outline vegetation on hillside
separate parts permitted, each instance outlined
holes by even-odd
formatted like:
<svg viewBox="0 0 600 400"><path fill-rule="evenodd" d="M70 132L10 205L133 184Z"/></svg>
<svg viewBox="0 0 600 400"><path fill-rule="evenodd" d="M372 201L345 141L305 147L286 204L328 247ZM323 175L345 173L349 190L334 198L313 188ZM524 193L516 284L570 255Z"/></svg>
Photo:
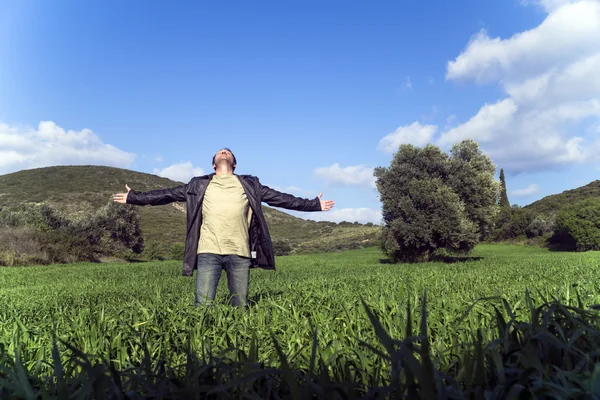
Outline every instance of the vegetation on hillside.
<svg viewBox="0 0 600 400"><path fill-rule="evenodd" d="M506 241L521 242L552 248L558 250L583 251L597 248L588 244L596 240L591 237L600 237L600 225L588 221L591 216L580 210L582 204L588 204L587 208L589 213L595 203L600 197L600 181L595 181L585 186L558 194L548 196L525 207L514 206L510 207L501 207L495 222L494 232L490 240L498 242ZM575 229L575 225L584 227L586 239L578 239L581 245L577 246L573 235L568 233L568 229ZM568 220L571 228L565 228L564 223ZM587 244L583 244L584 240Z"/></svg>
<svg viewBox="0 0 600 400"><path fill-rule="evenodd" d="M103 257L118 257L122 259L133 259L144 250L144 241L141 235L139 212L131 205L120 206L115 203L110 202L102 207L68 214L63 214L46 203L27 203L14 210L0 210L0 265L19 265L61 263L84 261L97 261Z"/></svg>
<svg viewBox="0 0 600 400"><path fill-rule="evenodd" d="M590 198L600 198L600 180L596 180L586 185L575 189L563 191L562 193L547 196L524 207L526 209L534 215L548 215L555 214L565 208L569 207L576 202Z"/></svg>
<svg viewBox="0 0 600 400"><path fill-rule="evenodd" d="M124 190L125 183L137 190L144 191L178 186L183 183L152 175L117 168L93 166L59 166L27 170L0 176L0 220L5 220L29 207L45 207L69 220L73 219L81 222L87 218L88 226L96 217L96 213L112 201L112 194ZM13 244L12 249L0 248L0 264L22 264L60 262L116 257L121 259L134 257L147 260L182 259L186 227L185 203L174 203L166 206L138 207L135 213L139 215L141 240L145 242L145 251L136 257L136 253L128 254L108 248L90 251L81 236L73 239L71 244L66 240L58 240L60 249L49 253L42 242L55 240L46 232L36 232L35 227L27 227L15 224L0 226L0 235ZM263 209L271 235L275 242L278 255L348 249L375 246L377 242L379 227L372 224L317 222L294 217L278 210L265 206ZM97 247L97 243L92 243L92 247Z"/></svg>

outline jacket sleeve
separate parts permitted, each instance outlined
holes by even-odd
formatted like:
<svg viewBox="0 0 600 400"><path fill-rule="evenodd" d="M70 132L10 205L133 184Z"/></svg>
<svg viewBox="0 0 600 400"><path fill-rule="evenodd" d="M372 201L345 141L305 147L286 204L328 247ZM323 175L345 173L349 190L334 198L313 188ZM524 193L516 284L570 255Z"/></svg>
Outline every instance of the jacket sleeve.
<svg viewBox="0 0 600 400"><path fill-rule="evenodd" d="M319 198L311 199L307 199L280 192L269 187L259 183L259 185L261 192L262 201L266 202L269 206L279 207L292 210L301 211L321 211L321 204Z"/></svg>
<svg viewBox="0 0 600 400"><path fill-rule="evenodd" d="M178 201L181 202L186 201L187 184L167 189L154 190L146 192L139 192L132 190L129 191L126 201L127 204L140 205L163 205Z"/></svg>

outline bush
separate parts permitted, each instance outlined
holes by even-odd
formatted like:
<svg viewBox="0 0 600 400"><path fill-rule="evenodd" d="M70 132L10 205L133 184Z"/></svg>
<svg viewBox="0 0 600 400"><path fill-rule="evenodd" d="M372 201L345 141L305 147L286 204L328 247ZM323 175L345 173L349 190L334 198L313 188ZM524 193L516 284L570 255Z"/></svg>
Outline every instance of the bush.
<svg viewBox="0 0 600 400"><path fill-rule="evenodd" d="M54 207L45 203L37 204L29 203L12 210L2 209L0 213L0 263L6 265L61 263L84 261L96 261L100 255L111 255L126 259L133 259L144 249L144 242L141 235L139 211L132 206L124 206L111 202L99 209L89 208L67 216L62 214Z"/></svg>
<svg viewBox="0 0 600 400"><path fill-rule="evenodd" d="M532 233L536 225L531 225L534 220L534 215L527 209L515 205L510 208L502 208L499 213L496 219L496 226L492 238L495 240L508 240L527 236Z"/></svg>
<svg viewBox="0 0 600 400"><path fill-rule="evenodd" d="M32 228L22 226L20 227L13 227L0 229L0 265L9 266L26 265L31 263L44 264L49 264L48 254L42 249L35 232Z"/></svg>
<svg viewBox="0 0 600 400"><path fill-rule="evenodd" d="M538 214L531 222L526 229L526 234L528 238L533 238L542 236L555 230L556 226L555 216L554 215L547 217L542 216Z"/></svg>
<svg viewBox="0 0 600 400"><path fill-rule="evenodd" d="M556 217L556 223L557 231L553 239L553 243L561 245L566 249L571 249L579 251L600 250L600 198L589 198L585 200L577 202L571 206L560 211Z"/></svg>
<svg viewBox="0 0 600 400"><path fill-rule="evenodd" d="M143 257L148 260L165 260L167 255L166 246L160 243L153 241L149 241L145 247L144 251L142 254Z"/></svg>
<svg viewBox="0 0 600 400"><path fill-rule="evenodd" d="M276 239L274 240L273 241L273 245L274 255L277 256L283 256L288 255L292 252L292 247L289 241L285 239Z"/></svg>
<svg viewBox="0 0 600 400"><path fill-rule="evenodd" d="M49 263L68 263L82 261L97 261L99 252L98 247L88 241L86 237L82 235L76 235L67 230L58 230L41 233L37 231L35 235L40 244L40 248L44 252Z"/></svg>
<svg viewBox="0 0 600 400"><path fill-rule="evenodd" d="M136 206L125 204L119 204L110 202L100 209L96 218L98 223L108 234L113 242L118 243L136 254L142 253L144 249L144 240L141 232L140 215L139 210Z"/></svg>
<svg viewBox="0 0 600 400"><path fill-rule="evenodd" d="M168 254L169 259L174 260L183 260L184 257L185 245L184 243L174 243L169 247Z"/></svg>

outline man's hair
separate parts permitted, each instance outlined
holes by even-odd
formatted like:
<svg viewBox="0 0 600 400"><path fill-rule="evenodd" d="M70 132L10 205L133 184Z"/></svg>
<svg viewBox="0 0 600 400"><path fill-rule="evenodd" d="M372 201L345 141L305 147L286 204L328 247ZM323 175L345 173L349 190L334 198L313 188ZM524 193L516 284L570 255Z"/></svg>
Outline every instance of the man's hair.
<svg viewBox="0 0 600 400"><path fill-rule="evenodd" d="M228 148L222 148L218 151L225 150L226 150L230 152L233 158L233 166L232 168L234 172L235 170L235 165L237 165L237 161L235 156L232 151ZM214 155L213 156L211 165L214 165L215 163L216 154Z"/></svg>

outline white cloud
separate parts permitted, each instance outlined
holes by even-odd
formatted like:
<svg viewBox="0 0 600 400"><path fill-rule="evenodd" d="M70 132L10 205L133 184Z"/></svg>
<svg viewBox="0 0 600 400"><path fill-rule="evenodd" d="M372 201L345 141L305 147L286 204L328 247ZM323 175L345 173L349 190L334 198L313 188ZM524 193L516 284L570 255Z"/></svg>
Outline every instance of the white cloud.
<svg viewBox="0 0 600 400"><path fill-rule="evenodd" d="M402 85L402 89L405 90L411 90L412 88L412 82L410 76L406 76L406 77Z"/></svg>
<svg viewBox="0 0 600 400"><path fill-rule="evenodd" d="M511 195L515 197L525 197L533 195L538 193L540 188L537 184L532 184L527 187L528 188L522 189L518 189L511 191Z"/></svg>
<svg viewBox="0 0 600 400"><path fill-rule="evenodd" d="M535 4L540 6L548 12L550 12L566 4L575 2L575 0L522 0L522 4L525 5Z"/></svg>
<svg viewBox="0 0 600 400"><path fill-rule="evenodd" d="M125 168L129 167L135 159L136 155L121 150L109 144L105 144L93 131L86 129L79 131L65 130L52 121L43 121L39 123L37 129L7 124L0 121L0 174L14 172L19 170L58 165L104 165Z"/></svg>
<svg viewBox="0 0 600 400"><path fill-rule="evenodd" d="M322 221L343 222L341 221L353 222L357 221L360 223L366 223L370 222L374 224L382 224L382 213L380 209L364 208L344 208L338 209L334 208L326 212L303 212L305 213L297 212L288 212L291 214L300 218L313 220L316 221Z"/></svg>
<svg viewBox="0 0 600 400"><path fill-rule="evenodd" d="M517 106L512 99L507 99L491 105L485 104L475 116L465 123L457 127L445 132L440 136L439 143L443 146L448 146L463 139L470 138L480 142L485 142L490 140L495 137L497 131L504 131L507 127L508 122L517 110Z"/></svg>
<svg viewBox="0 0 600 400"><path fill-rule="evenodd" d="M418 122L414 122L410 125L402 126L398 127L395 131L387 135L380 140L378 148L387 153L392 153L396 152L401 144L412 144L421 147L431 142L438 128L434 125L422 125Z"/></svg>
<svg viewBox="0 0 600 400"><path fill-rule="evenodd" d="M163 169L154 168L153 173L159 176L171 179L172 180L185 183L189 182L192 177L197 176L204 175L204 171L200 168L194 168L190 161L186 162L172 165Z"/></svg>
<svg viewBox="0 0 600 400"><path fill-rule="evenodd" d="M314 198L318 194L313 191L311 191L305 190L296 186L289 186L285 187L277 186L266 185L276 190L285 193L287 193L307 198Z"/></svg>
<svg viewBox="0 0 600 400"><path fill-rule="evenodd" d="M338 184L352 186L368 186L374 188L375 186L375 178L373 175L373 168L362 165L354 166L348 166L343 168L337 163L336 163L329 167L323 167L315 169L315 174L326 181L329 184Z"/></svg>
<svg viewBox="0 0 600 400"><path fill-rule="evenodd" d="M490 104L483 105L475 115L462 124L446 130L440 135L440 145L447 146L465 138L471 138L479 142L483 150L490 155L496 164L508 171L521 172L547 169L560 165L599 161L600 139L594 131L600 124L600 50L600 0L562 1L537 0L536 4L542 5L549 14L539 26L506 39L492 38L482 31L473 38L461 54L448 64L446 78L453 80L471 80L478 83L495 82L505 91L506 96Z"/></svg>
<svg viewBox="0 0 600 400"><path fill-rule="evenodd" d="M448 62L446 78L451 79L472 79L479 83L483 83L495 80L509 80L535 76L555 67L560 67L571 62L597 53L600 45L600 2L596 0L583 0L578 2L567 4L551 12L538 27L524 32L518 33L507 39L491 38L485 31L481 31L472 38L465 51L453 61Z"/></svg>
<svg viewBox="0 0 600 400"><path fill-rule="evenodd" d="M156 156L154 159L154 161L159 162L163 162L164 160L162 156Z"/></svg>

